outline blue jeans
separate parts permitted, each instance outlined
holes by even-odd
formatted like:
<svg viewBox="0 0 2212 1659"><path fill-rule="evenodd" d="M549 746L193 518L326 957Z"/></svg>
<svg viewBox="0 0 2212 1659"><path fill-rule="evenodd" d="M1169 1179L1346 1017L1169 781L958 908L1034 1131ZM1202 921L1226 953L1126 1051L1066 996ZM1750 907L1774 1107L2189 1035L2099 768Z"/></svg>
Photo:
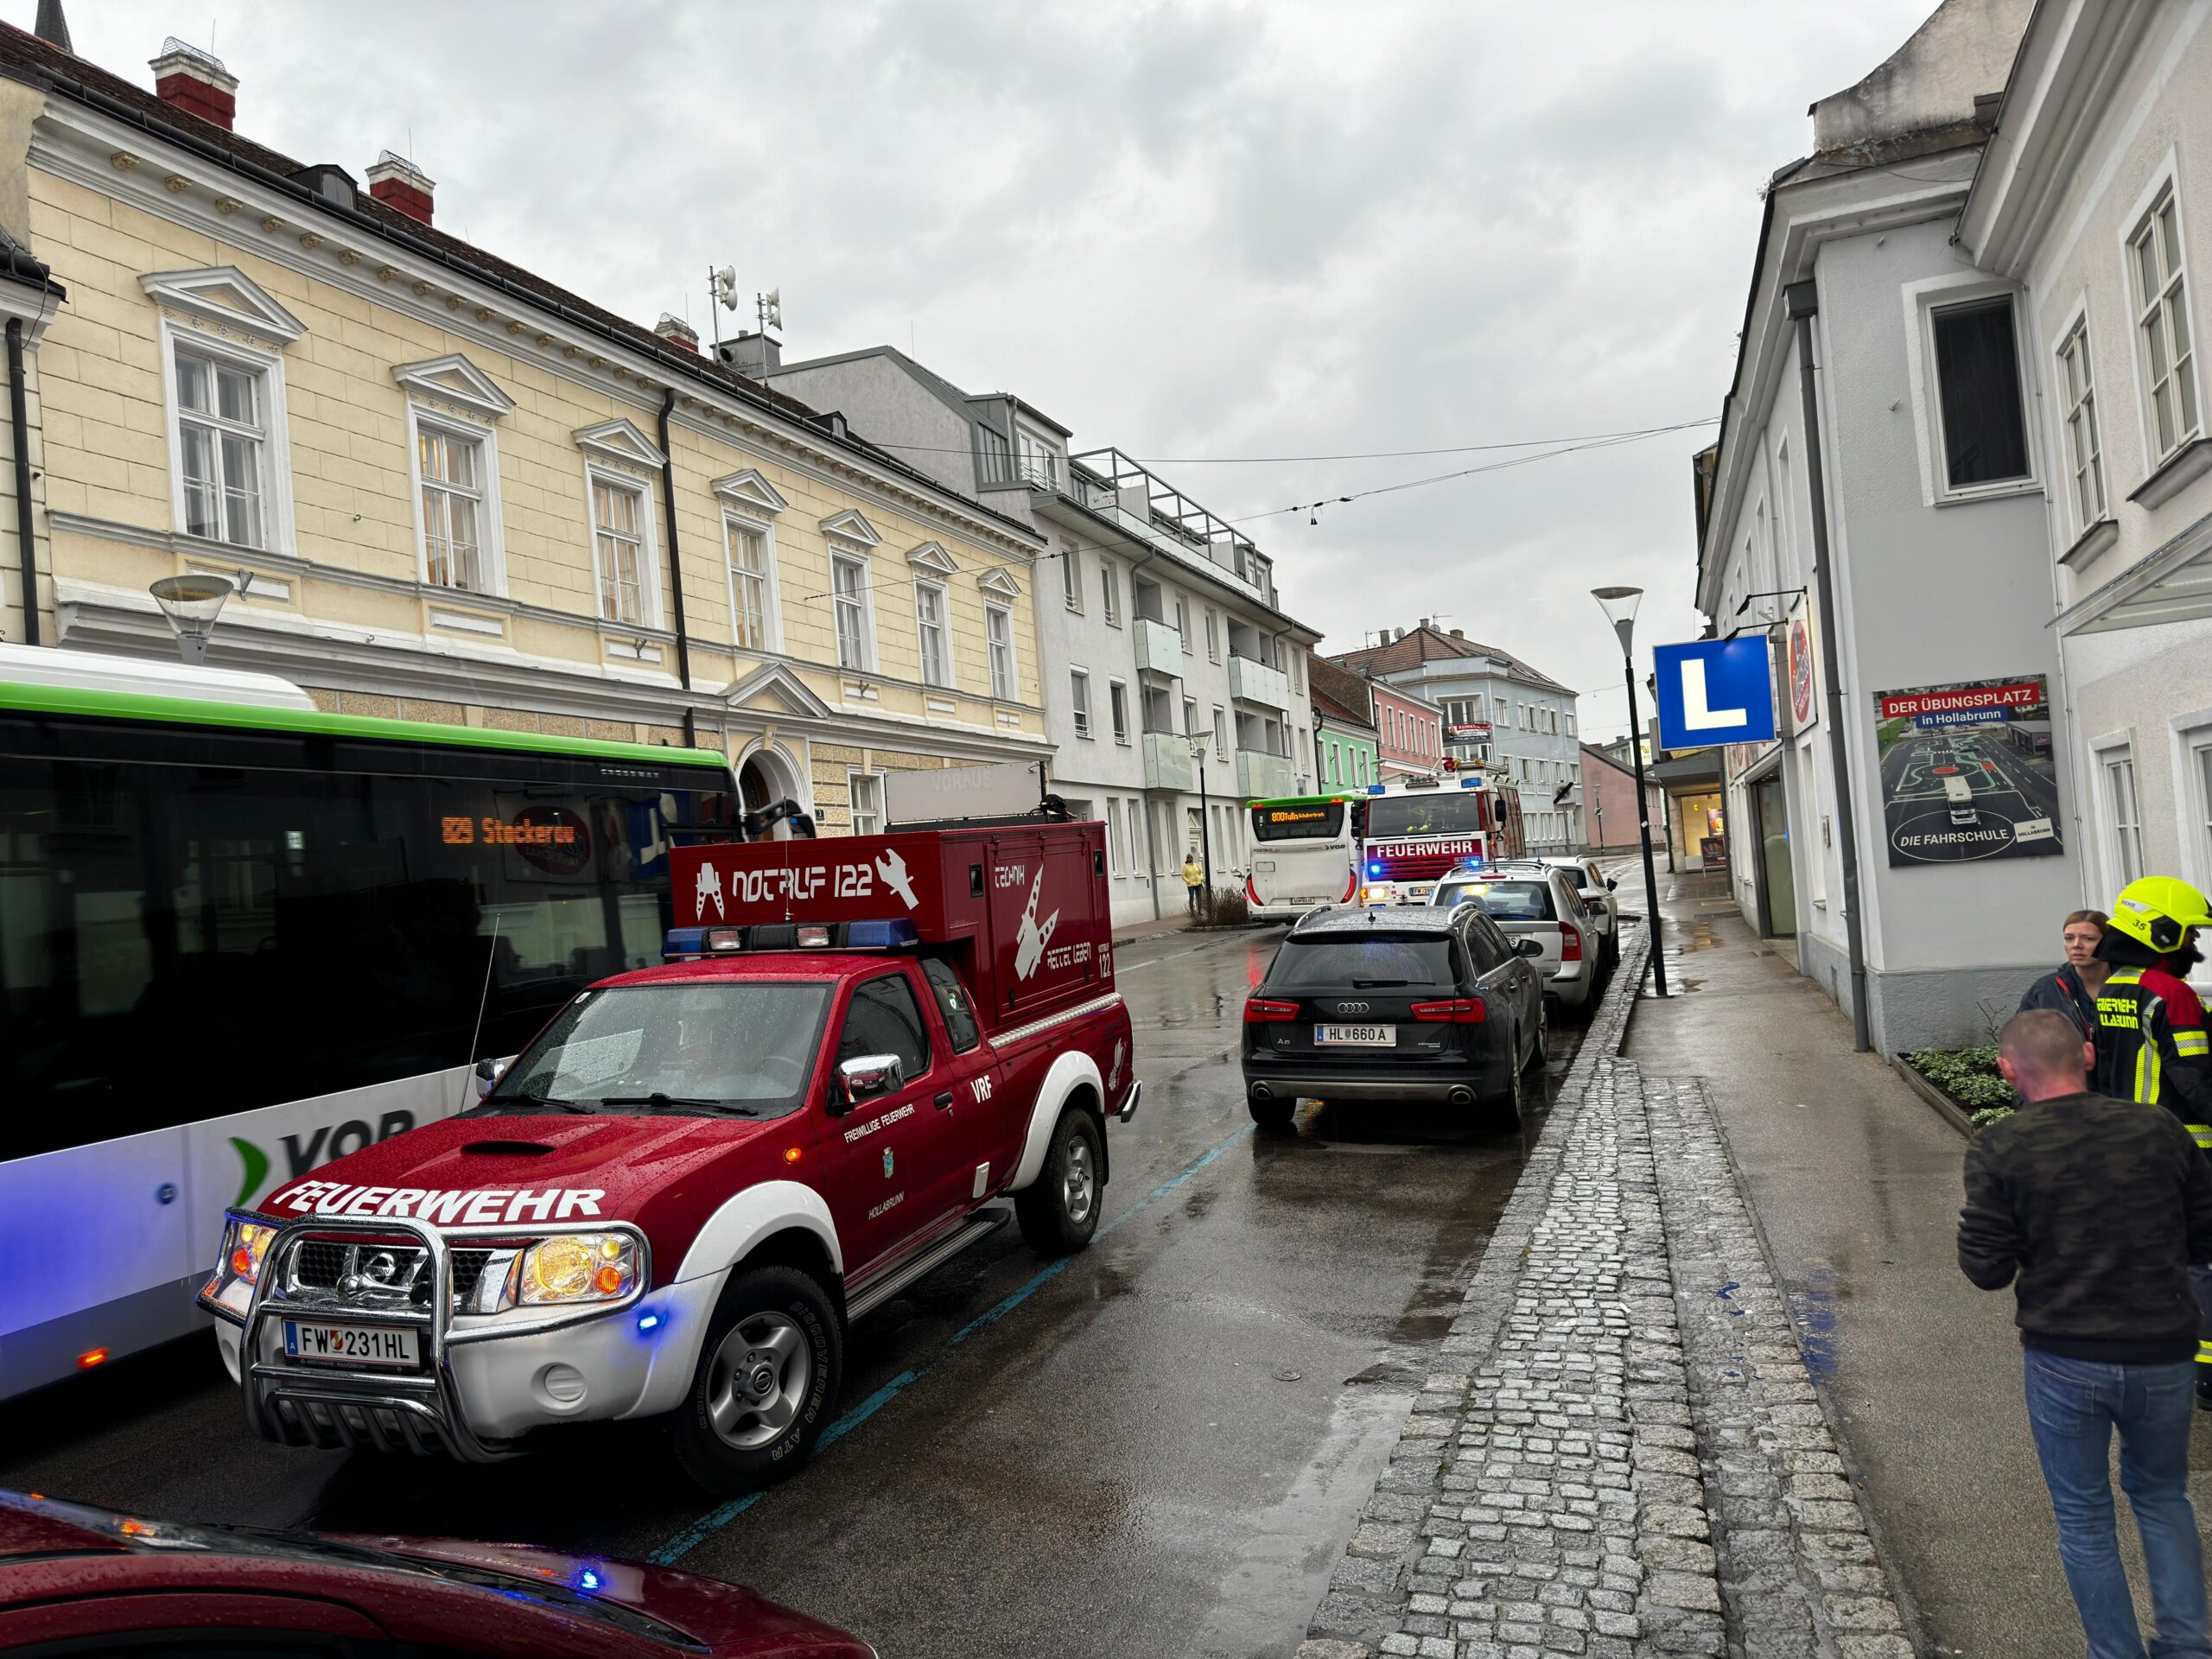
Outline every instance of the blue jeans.
<svg viewBox="0 0 2212 1659"><path fill-rule="evenodd" d="M2145 1659L2145 1652L2118 1548L2113 1501L2107 1472L2111 1432L2120 1431L2121 1479L2141 1536L2158 1633L2149 1647L2150 1659L2206 1659L2211 1656L2202 1551L2186 1483L2196 1367L2191 1363L2120 1364L2064 1358L2029 1348L2024 1351L2025 1395L2031 1427L2056 1518L2062 1563L2087 1637L2089 1659Z"/></svg>

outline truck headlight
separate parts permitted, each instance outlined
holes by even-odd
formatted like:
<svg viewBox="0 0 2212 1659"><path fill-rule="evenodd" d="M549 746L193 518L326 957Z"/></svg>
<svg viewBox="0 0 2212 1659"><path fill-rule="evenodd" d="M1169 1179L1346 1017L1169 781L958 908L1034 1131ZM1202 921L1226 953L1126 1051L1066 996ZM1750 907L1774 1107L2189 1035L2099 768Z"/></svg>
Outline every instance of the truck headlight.
<svg viewBox="0 0 2212 1659"><path fill-rule="evenodd" d="M219 1274L249 1284L256 1282L270 1244L277 1232L276 1226L232 1219L226 1230Z"/></svg>
<svg viewBox="0 0 2212 1659"><path fill-rule="evenodd" d="M518 1300L523 1306L616 1300L629 1294L639 1282L638 1241L628 1234L609 1232L561 1235L532 1243L524 1253L519 1264Z"/></svg>

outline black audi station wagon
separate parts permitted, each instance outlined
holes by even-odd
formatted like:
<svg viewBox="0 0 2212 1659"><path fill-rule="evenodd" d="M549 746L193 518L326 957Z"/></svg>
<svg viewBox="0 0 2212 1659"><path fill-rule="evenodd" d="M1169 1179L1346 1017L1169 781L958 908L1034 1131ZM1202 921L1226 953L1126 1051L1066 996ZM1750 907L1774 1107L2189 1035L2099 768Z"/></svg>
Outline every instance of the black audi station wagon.
<svg viewBox="0 0 2212 1659"><path fill-rule="evenodd" d="M1501 1128L1518 1125L1524 1071L1541 1062L1546 1021L1540 973L1527 952L1541 945L1516 945L1475 904L1452 907L1333 908L1310 912L1294 925L1244 1009L1243 1071L1250 1116L1264 1129L1287 1126L1300 1099L1425 1102L1483 1113Z"/></svg>

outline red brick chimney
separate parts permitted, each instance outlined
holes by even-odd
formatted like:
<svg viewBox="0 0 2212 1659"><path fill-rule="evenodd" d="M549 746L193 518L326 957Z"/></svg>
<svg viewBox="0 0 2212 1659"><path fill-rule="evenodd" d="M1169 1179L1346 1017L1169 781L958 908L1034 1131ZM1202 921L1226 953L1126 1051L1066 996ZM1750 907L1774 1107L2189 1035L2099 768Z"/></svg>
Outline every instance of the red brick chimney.
<svg viewBox="0 0 2212 1659"><path fill-rule="evenodd" d="M699 338L696 330L686 322L672 315L664 313L652 332L671 344L696 354L700 353Z"/></svg>
<svg viewBox="0 0 2212 1659"><path fill-rule="evenodd" d="M434 181L409 160L387 149L365 172L371 198L428 226L433 222Z"/></svg>
<svg viewBox="0 0 2212 1659"><path fill-rule="evenodd" d="M161 54L151 61L157 96L170 105L229 130L233 128L238 81L213 55L172 37L164 40Z"/></svg>

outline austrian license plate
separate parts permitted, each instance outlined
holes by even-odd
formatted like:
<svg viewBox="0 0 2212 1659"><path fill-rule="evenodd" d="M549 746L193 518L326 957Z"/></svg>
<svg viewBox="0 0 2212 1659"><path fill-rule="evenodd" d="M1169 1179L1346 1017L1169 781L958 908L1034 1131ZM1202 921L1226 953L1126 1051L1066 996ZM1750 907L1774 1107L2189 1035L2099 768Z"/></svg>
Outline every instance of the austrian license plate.
<svg viewBox="0 0 2212 1659"><path fill-rule="evenodd" d="M1395 1046L1395 1027L1389 1026L1319 1025L1315 1027L1315 1040L1319 1046Z"/></svg>
<svg viewBox="0 0 2212 1659"><path fill-rule="evenodd" d="M286 1357L303 1361L412 1368L418 1364L416 1332L412 1330L314 1324L286 1320L283 1325Z"/></svg>

